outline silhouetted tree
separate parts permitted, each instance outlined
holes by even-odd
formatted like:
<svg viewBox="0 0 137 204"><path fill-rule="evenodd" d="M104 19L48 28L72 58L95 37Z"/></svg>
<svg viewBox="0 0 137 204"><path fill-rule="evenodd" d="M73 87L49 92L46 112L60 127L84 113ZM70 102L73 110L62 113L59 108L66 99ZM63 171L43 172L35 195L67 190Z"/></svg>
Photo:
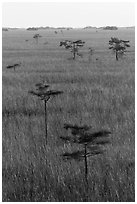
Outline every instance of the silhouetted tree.
<svg viewBox="0 0 137 204"><path fill-rule="evenodd" d="M104 153L104 149L102 147L105 145L110 143L109 136L111 133L111 132L107 130L103 130L96 132L91 133L89 130L90 130L90 127L85 125L86 126L80 126L68 124L65 124L64 127L66 130L70 129L71 131L71 136L64 137L60 137L64 142L75 143L83 146L82 150L78 150L71 153L67 152L62 155L65 160L73 159L75 160L79 160L83 159L84 160L85 172L85 180L88 185L88 163L87 158L89 157L98 155Z"/></svg>
<svg viewBox="0 0 137 204"><path fill-rule="evenodd" d="M46 145L47 143L47 135L48 137L47 130L47 103L51 97L51 96L55 96L63 93L62 91L50 90L48 90L49 86L50 85L46 84L44 81L41 83L39 83L35 85L37 87L35 91L31 90L33 91L29 91L29 93L36 96L40 98L40 100L43 100L44 101L45 111L45 131Z"/></svg>
<svg viewBox="0 0 137 204"><path fill-rule="evenodd" d="M36 40L36 43L38 43L38 39L43 36L39 35L41 34L36 34L32 37Z"/></svg>
<svg viewBox="0 0 137 204"><path fill-rule="evenodd" d="M14 72L16 67L20 67L21 65L21 63L15 63L17 64L9 65L5 68L10 69L14 69Z"/></svg>
<svg viewBox="0 0 137 204"><path fill-rule="evenodd" d="M129 42L130 41L120 40L117 38L115 38L111 37L111 40L109 42L109 47L110 45L109 49L111 49L115 52L116 56L116 60L118 61L118 58L119 54L123 54L122 55L126 52L126 48L131 46L128 44Z"/></svg>
<svg viewBox="0 0 137 204"><path fill-rule="evenodd" d="M64 40L66 41L61 41L60 44L60 46L64 46L65 48L70 50L71 51L73 55L73 59L75 59L76 55L80 56L81 58L82 56L83 55L79 53L79 48L84 46L85 42L84 42L81 40L74 41Z"/></svg>

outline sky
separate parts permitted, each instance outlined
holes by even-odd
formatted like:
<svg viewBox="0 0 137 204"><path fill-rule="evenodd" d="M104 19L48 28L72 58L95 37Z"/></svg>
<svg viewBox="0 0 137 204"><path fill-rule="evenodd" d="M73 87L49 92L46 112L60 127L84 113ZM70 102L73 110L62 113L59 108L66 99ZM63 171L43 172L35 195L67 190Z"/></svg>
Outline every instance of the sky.
<svg viewBox="0 0 137 204"><path fill-rule="evenodd" d="M122 3L114 2L109 3L101 2L94 3L92 2L63 2L50 2L52 3L44 2L4 2L2 5L2 27L16 27L21 28L46 26L57 27L77 27L75 28L90 26L94 26L98 27L110 25L119 26L121 27L126 26L126 27L131 26L135 26L135 6L133 2L120 2Z"/></svg>

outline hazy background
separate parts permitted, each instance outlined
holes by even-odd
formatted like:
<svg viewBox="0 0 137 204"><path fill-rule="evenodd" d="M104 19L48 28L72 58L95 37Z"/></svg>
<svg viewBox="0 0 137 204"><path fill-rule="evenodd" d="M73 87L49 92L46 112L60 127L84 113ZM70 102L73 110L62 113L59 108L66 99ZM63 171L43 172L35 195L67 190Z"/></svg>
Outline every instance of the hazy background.
<svg viewBox="0 0 137 204"><path fill-rule="evenodd" d="M24 2L19 3L15 2L6 2L2 4L2 27L20 27L24 28L32 26L51 26L55 27L66 26L75 27L94 26L99 27L109 25L120 26L120 27L124 26L128 27L129 26L134 26L135 24L134 20L135 16L134 3L123 2L121 3L84 3L82 2L78 3L68 2L70 3L54 2L50 3L46 2L41 3L35 2L30 3Z"/></svg>

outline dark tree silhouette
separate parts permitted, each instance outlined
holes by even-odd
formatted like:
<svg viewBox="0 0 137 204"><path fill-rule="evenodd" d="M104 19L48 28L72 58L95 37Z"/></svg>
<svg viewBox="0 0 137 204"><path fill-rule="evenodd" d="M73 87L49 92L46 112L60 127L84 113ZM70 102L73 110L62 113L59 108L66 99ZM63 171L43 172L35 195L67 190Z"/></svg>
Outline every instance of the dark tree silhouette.
<svg viewBox="0 0 137 204"><path fill-rule="evenodd" d="M5 68L10 69L14 69L14 72L16 67L20 67L21 65L21 63L15 63L17 64L9 65Z"/></svg>
<svg viewBox="0 0 137 204"><path fill-rule="evenodd" d="M31 90L33 91L29 91L29 93L36 96L40 98L40 100L43 100L44 101L45 117L45 131L46 145L47 143L47 139L48 135L47 130L47 103L51 97L51 96L55 96L63 93L62 91L50 90L48 90L49 86L49 85L44 82L44 81L41 83L39 83L34 86L36 86L36 90L35 91Z"/></svg>
<svg viewBox="0 0 137 204"><path fill-rule="evenodd" d="M60 46L64 46L65 48L70 50L73 56L73 58L74 60L77 54L79 56L82 57L82 54L79 53L79 48L84 46L84 44L86 43L81 40L74 41L64 40L66 41L61 41L60 44Z"/></svg>
<svg viewBox="0 0 137 204"><path fill-rule="evenodd" d="M37 45L38 43L38 39L43 36L39 35L41 34L36 34L32 37L36 40Z"/></svg>
<svg viewBox="0 0 137 204"><path fill-rule="evenodd" d="M76 143L83 146L82 150L80 151L75 151L71 153L67 152L62 155L64 160L68 160L73 159L78 160L78 161L82 159L84 160L85 172L85 180L88 185L88 160L87 162L88 157L99 155L104 153L104 149L102 147L105 145L110 143L109 136L111 133L111 132L107 130L103 130L96 132L91 133L90 131L89 131L91 127L84 125L86 126L80 126L68 124L65 124L64 127L66 130L70 129L71 131L71 136L64 137L60 137L64 142L75 143Z"/></svg>
<svg viewBox="0 0 137 204"><path fill-rule="evenodd" d="M122 55L126 52L126 48L131 46L128 44L129 42L130 41L120 40L117 38L115 38L111 37L111 40L109 42L109 47L110 45L109 49L111 49L115 52L116 56L116 60L118 61L118 58L119 54L123 54Z"/></svg>

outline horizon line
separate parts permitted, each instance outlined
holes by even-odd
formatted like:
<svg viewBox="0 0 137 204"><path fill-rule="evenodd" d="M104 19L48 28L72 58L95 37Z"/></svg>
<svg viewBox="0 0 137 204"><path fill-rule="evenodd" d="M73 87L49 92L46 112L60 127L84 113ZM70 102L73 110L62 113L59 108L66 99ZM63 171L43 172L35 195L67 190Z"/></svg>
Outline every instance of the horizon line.
<svg viewBox="0 0 137 204"><path fill-rule="evenodd" d="M112 27L116 27L120 28L125 27L135 27L135 25L125 26L120 26L112 25L98 26L92 26L88 25L90 26L86 26L82 27L84 26L79 27L67 26L61 26L55 27L57 26L53 27L55 26L34 26L22 27L18 27L6 26L2 26L2 28L16 28L20 29L33 28L57 28L55 29L60 28L74 28L72 29L79 28L89 28L87 27L91 28L89 27L94 28L101 28L109 26Z"/></svg>

